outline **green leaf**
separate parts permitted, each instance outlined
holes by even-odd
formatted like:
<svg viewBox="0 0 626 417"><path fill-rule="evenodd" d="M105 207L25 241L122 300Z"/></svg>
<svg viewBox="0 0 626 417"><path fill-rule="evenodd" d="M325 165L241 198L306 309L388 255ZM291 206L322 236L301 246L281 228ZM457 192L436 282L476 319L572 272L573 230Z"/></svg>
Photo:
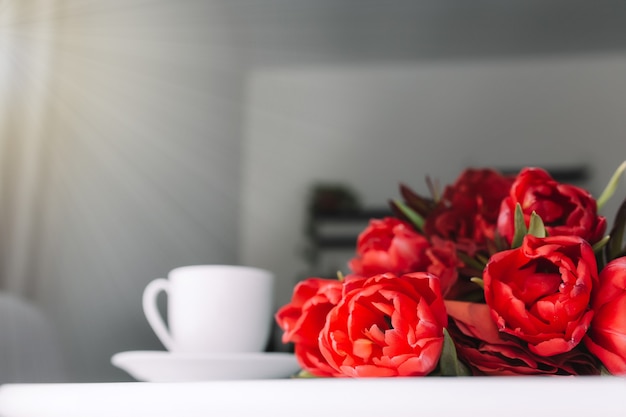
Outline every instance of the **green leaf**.
<svg viewBox="0 0 626 417"><path fill-rule="evenodd" d="M401 183L400 186L400 194L406 204L423 217L426 217L432 210L434 206L433 200L428 198L423 197L414 191L406 185Z"/></svg>
<svg viewBox="0 0 626 417"><path fill-rule="evenodd" d="M401 201L397 200L392 201L405 217L407 217L411 223L413 223L419 231L423 231L424 222L424 218L419 214Z"/></svg>
<svg viewBox="0 0 626 417"><path fill-rule="evenodd" d="M528 229L527 233L537 237L542 238L546 237L547 233L543 222L540 216L539 217L534 210L531 215Z"/></svg>
<svg viewBox="0 0 626 417"><path fill-rule="evenodd" d="M302 370L298 372L293 378L318 378L318 377L309 372L305 370Z"/></svg>
<svg viewBox="0 0 626 417"><path fill-rule="evenodd" d="M595 243L592 247L594 253L598 253L601 250L606 246L610 239L610 235L606 235L599 241Z"/></svg>
<svg viewBox="0 0 626 417"><path fill-rule="evenodd" d="M608 262L609 261L623 255L626 249L622 247L626 226L626 198L618 209L612 230L610 232L610 237L605 249L605 254Z"/></svg>
<svg viewBox="0 0 626 417"><path fill-rule="evenodd" d="M482 278L478 277L472 277L471 279L470 277L470 282L474 283L481 287L483 290L484 288L484 282Z"/></svg>
<svg viewBox="0 0 626 417"><path fill-rule="evenodd" d="M434 201L434 202L438 202L441 198L441 194L439 190L439 186L437 182L432 180L431 176L427 176L426 179L427 186L429 190Z"/></svg>
<svg viewBox="0 0 626 417"><path fill-rule="evenodd" d="M471 257L465 253L463 252L457 252L457 255L462 262L466 265L478 271L483 271L484 268L486 263L482 263L478 260Z"/></svg>
<svg viewBox="0 0 626 417"><path fill-rule="evenodd" d="M597 200L597 208L601 209L604 205L612 196L616 190L619 183L620 178L626 169L626 161L624 161L616 170L610 179L607 185Z"/></svg>
<svg viewBox="0 0 626 417"><path fill-rule="evenodd" d="M461 362L458 359L454 343L447 330L444 327L444 342L442 352L440 359L441 376L470 376L471 374L468 368Z"/></svg>
<svg viewBox="0 0 626 417"><path fill-rule="evenodd" d="M476 259L484 265L486 265L488 262L489 260L490 259L480 254L476 254Z"/></svg>
<svg viewBox="0 0 626 417"><path fill-rule="evenodd" d="M523 212L520 204L518 202L515 209L514 222L515 228L511 246L513 249L521 246L524 237L528 232L525 222Z"/></svg>
<svg viewBox="0 0 626 417"><path fill-rule="evenodd" d="M601 365L600 370L600 376L612 376L612 375L604 365Z"/></svg>
<svg viewBox="0 0 626 417"><path fill-rule="evenodd" d="M494 240L496 252L499 252L504 250L509 249L508 243L506 241L498 232L496 229L496 231Z"/></svg>

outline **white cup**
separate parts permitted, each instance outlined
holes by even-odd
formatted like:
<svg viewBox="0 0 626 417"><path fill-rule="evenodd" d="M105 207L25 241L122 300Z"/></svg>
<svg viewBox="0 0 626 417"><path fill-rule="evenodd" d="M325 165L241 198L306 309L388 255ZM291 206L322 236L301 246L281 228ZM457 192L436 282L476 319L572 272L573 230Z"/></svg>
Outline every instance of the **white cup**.
<svg viewBox="0 0 626 417"><path fill-rule="evenodd" d="M150 325L167 350L174 352L221 353L262 352L267 345L272 328L274 275L266 270L244 266L222 265L196 265L176 268L168 273L168 279L158 278L149 283L143 292L143 310ZM157 296L163 290L167 295L167 327L157 307Z"/></svg>

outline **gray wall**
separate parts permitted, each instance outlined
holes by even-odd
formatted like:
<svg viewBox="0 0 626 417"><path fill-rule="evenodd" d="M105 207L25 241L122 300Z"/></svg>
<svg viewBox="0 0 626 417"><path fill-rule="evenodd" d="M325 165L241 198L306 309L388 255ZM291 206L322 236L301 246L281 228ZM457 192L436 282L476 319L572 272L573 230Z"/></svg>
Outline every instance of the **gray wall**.
<svg viewBox="0 0 626 417"><path fill-rule="evenodd" d="M583 0L390 0L272 0L236 1L229 2L233 11L233 22L237 31L237 45L254 65L293 65L350 62L388 62L504 56L569 54L569 53L623 51L626 47L626 30L623 23L626 16L626 3L616 0L587 1Z"/></svg>
<svg viewBox="0 0 626 417"><path fill-rule="evenodd" d="M42 180L46 184L41 197L38 251L33 273L39 278L33 296L59 328L72 380L87 381L127 379L127 375L111 366L108 359L117 351L162 348L141 313L141 290L151 279L165 275L172 268L186 264L236 262L237 252L238 190L240 178L240 126L241 72L230 44L232 36L225 11L218 2L125 1L61 1L55 13L57 33L51 45L53 57L48 106L45 158Z"/></svg>
<svg viewBox="0 0 626 417"><path fill-rule="evenodd" d="M267 66L300 66L349 63L359 65L485 57L609 52L622 52L626 46L624 22L625 6L619 2L582 2L502 1L245 0L57 0L57 9L50 17L59 29L50 44L53 57L46 135L45 189L40 198L41 217L36 227L41 236L31 269L40 284L32 295L59 327L73 381L118 380L128 378L108 363L114 352L136 349L162 349L140 312L140 293L148 281L181 264L238 261L239 216L242 163L245 82L248 72Z"/></svg>

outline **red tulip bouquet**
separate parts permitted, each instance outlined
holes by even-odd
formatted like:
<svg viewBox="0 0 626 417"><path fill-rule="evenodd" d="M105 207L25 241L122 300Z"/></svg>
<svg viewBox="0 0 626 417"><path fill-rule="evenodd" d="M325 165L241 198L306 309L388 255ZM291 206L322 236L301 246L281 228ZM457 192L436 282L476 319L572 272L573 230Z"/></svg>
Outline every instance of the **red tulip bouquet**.
<svg viewBox="0 0 626 417"><path fill-rule="evenodd" d="M626 162L619 167L598 199L579 187L558 182L540 168L525 168L515 176L506 176L492 169L468 169L440 193L429 180L430 197L423 197L404 185L399 186L402 198L390 202L394 216L372 220L356 241L356 254L349 264L350 273L336 278L307 278L296 285L291 301L275 314L285 343L293 343L296 356L303 370L302 375L325 377L367 377L449 375L575 375L626 374L626 248L623 243L626 226L626 201L621 205L611 230L607 230L607 220L597 212L613 193L626 166Z"/></svg>

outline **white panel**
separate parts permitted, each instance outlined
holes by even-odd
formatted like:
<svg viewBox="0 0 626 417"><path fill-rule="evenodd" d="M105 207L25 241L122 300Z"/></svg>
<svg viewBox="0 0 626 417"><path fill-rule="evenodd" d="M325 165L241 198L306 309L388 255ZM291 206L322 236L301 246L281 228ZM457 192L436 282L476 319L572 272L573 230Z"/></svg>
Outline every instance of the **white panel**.
<svg viewBox="0 0 626 417"><path fill-rule="evenodd" d="M175 416L198 417L210 416L233 417L252 415L282 417L297 415L303 417L342 417L347 415L411 417L417 415L428 417L465 415L525 417L531 415L566 415L570 417L585 417L597 413L605 417L622 417L626 411L623 395L626 379L620 377L602 378L551 378L535 377L513 378L427 378L334 378L197 382L189 383L39 384L8 384L0 387L0 413L6 417L82 417L86 415L93 417L134 417L138 416L167 417ZM522 394L533 400L520 401Z"/></svg>

